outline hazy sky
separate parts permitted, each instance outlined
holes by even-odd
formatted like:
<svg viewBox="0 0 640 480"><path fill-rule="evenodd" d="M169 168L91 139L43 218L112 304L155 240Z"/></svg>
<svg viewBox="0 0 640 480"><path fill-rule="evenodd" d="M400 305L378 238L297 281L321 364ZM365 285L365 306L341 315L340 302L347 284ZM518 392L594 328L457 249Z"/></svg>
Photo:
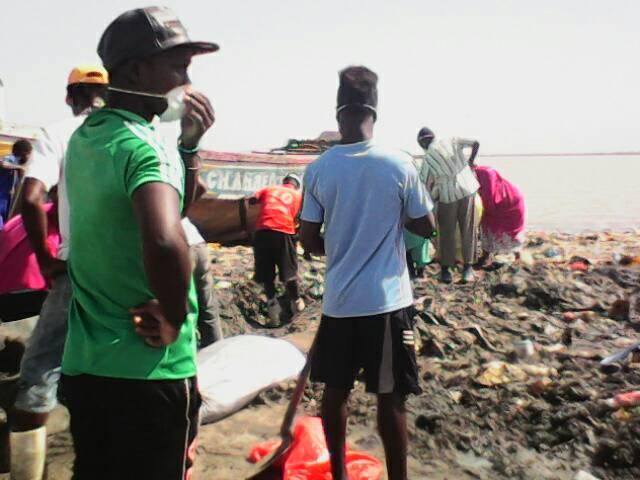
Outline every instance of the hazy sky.
<svg viewBox="0 0 640 480"><path fill-rule="evenodd" d="M429 125L437 134L476 137L482 143L482 152L640 150L640 63L637 56L640 49L640 2L636 0L519 0L358 0L217 0L164 0L160 3L174 8L194 38L219 42L221 52L194 58L192 69L193 84L210 96L217 110L217 123L204 142L210 149L247 150L280 146L289 138L316 137L322 130L335 129L334 112L338 70L350 64L364 64L379 73L380 106L376 136L384 143L416 151L415 136L420 126ZM130 8L149 5L151 1L115 0L4 0L0 36L0 77L5 85L8 121L43 125L69 115L64 101L66 77L73 64L97 62L96 46L103 29L118 14Z"/></svg>

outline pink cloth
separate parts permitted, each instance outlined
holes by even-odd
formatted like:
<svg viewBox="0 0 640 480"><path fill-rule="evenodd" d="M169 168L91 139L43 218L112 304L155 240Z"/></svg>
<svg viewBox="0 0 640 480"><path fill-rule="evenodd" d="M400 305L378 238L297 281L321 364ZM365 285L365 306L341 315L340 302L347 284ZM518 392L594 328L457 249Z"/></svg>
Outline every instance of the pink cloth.
<svg viewBox="0 0 640 480"><path fill-rule="evenodd" d="M10 219L0 232L0 294L8 293L26 290L42 290L48 288L47 283L41 274L35 254L28 239L21 214ZM48 222L47 243L52 255L56 255L60 242L60 235L58 229L57 210L52 203L44 204Z"/></svg>
<svg viewBox="0 0 640 480"><path fill-rule="evenodd" d="M506 237L519 242L523 236L525 224L525 204L523 195L517 187L506 180L493 168L484 166L476 166L474 170L480 185L479 193L483 204L483 214L481 222L481 228L495 238Z"/></svg>

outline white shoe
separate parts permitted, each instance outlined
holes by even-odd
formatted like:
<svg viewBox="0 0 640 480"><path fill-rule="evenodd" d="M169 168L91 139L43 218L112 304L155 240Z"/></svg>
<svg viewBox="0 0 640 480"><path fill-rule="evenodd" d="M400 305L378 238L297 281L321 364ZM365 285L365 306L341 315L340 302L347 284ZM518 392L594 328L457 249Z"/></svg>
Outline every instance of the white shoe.
<svg viewBox="0 0 640 480"><path fill-rule="evenodd" d="M304 302L303 298L299 298L291 301L291 310L293 314L301 313L304 310L306 306L305 302Z"/></svg>
<svg viewBox="0 0 640 480"><path fill-rule="evenodd" d="M269 317L266 326L275 327L280 325L280 316L281 310L277 297L272 299L268 300L267 304L268 316Z"/></svg>

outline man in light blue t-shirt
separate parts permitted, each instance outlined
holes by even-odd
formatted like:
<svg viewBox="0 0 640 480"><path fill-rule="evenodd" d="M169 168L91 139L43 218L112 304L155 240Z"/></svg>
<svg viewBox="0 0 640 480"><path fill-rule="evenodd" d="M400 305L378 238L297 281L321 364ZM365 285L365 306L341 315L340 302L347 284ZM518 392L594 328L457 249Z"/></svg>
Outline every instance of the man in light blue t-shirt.
<svg viewBox="0 0 640 480"><path fill-rule="evenodd" d="M349 67L340 73L337 116L342 140L309 166L305 174L301 234L302 244L307 252L327 255L327 267L323 312L312 360L311 379L325 383L322 417L335 480L346 480L345 456L346 404L356 376L363 368L367 391L378 395L378 423L385 448L389 480L406 480L407 429L404 404L407 393L420 393L413 335L413 320L407 309L414 303L406 261L403 230L405 226L415 234L428 238L434 232L433 205L409 156L399 151L389 151L372 144L373 128L377 115L377 74L364 67ZM319 234L324 224L324 238Z"/></svg>

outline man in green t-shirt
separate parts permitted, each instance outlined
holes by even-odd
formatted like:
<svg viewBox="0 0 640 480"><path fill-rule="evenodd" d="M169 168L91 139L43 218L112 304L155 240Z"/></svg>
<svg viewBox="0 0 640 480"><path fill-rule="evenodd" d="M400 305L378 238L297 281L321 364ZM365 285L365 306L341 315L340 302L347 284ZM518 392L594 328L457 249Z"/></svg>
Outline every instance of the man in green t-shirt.
<svg viewBox="0 0 640 480"><path fill-rule="evenodd" d="M199 397L196 383L195 342L196 298L192 280L189 250L180 218L194 198L198 161L197 150L201 137L214 122L213 110L207 98L189 87L188 69L192 56L217 50L217 44L191 41L181 21L167 8L151 7L124 12L106 28L97 50L110 76L108 107L91 114L73 135L68 146L65 172L70 206L70 254L68 264L73 293L69 314L69 326L62 365L62 386L70 413L75 452L74 479L185 479L192 464L198 420ZM155 116L168 121L181 119L181 134L176 146L166 145L150 123Z"/></svg>

